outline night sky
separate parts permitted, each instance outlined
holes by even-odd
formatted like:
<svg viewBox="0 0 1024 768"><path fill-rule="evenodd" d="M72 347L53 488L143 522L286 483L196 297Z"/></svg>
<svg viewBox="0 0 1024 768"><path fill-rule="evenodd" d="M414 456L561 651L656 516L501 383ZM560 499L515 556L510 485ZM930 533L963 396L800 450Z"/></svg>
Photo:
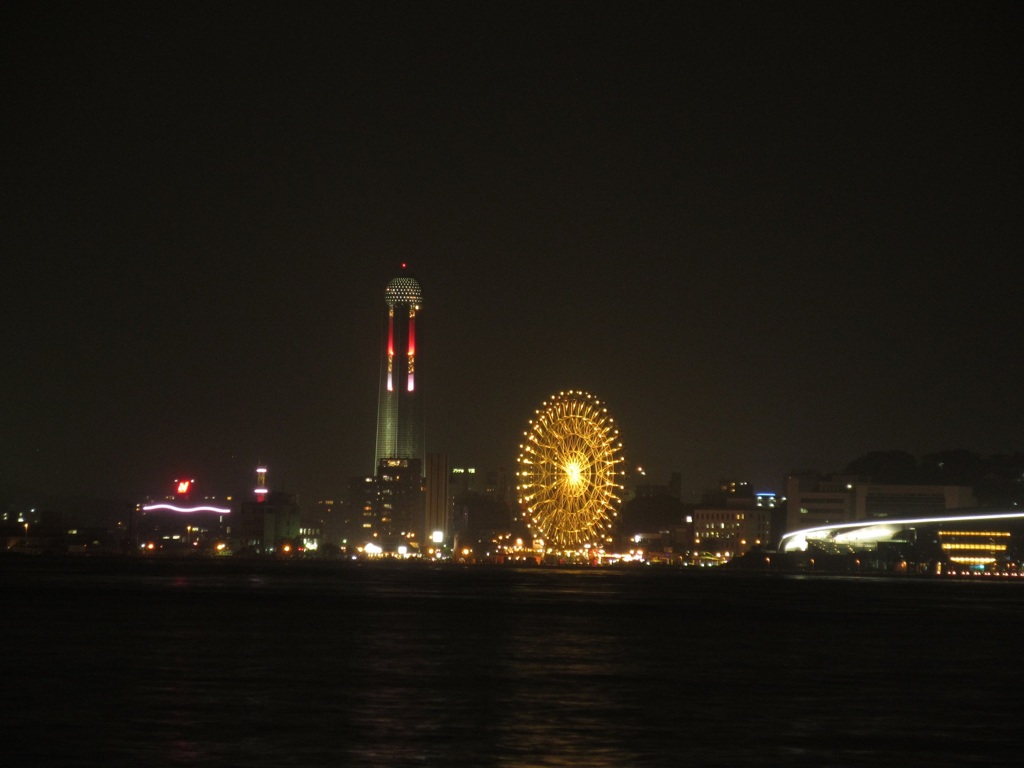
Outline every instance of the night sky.
<svg viewBox="0 0 1024 768"><path fill-rule="evenodd" d="M138 499L184 474L218 495L248 489L258 460L270 466L269 483L311 501L372 470L384 287L405 260L423 288L417 377L426 398L428 451L449 453L453 463L514 470L518 444L535 407L558 389L586 389L605 401L620 426L627 459L659 483L678 470L690 496L726 476L776 490L792 469L836 471L869 450L1012 452L1024 449L1021 282L1024 5L1017 3L711 3L374 3L361 6L251 3L5 4L0 22L3 69L3 364L0 369L0 483Z"/></svg>

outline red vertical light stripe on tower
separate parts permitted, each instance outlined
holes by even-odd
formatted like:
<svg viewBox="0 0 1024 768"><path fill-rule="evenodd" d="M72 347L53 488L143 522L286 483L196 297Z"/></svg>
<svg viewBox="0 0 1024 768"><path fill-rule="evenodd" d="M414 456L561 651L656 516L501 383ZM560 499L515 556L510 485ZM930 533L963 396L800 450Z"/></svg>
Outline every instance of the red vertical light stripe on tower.
<svg viewBox="0 0 1024 768"><path fill-rule="evenodd" d="M415 310L411 308L409 315L409 330L408 353L408 377L407 390L411 392L414 388L415 349Z"/></svg>
<svg viewBox="0 0 1024 768"><path fill-rule="evenodd" d="M393 368L394 346L394 315L393 310L389 311L388 326L388 345L387 352L388 356L387 369L387 391L393 391L392 372Z"/></svg>

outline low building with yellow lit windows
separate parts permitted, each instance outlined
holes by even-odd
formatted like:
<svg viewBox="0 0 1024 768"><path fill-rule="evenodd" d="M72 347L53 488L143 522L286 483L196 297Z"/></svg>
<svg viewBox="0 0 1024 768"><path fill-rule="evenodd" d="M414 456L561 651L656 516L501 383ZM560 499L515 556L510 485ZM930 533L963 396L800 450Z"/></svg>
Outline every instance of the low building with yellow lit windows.
<svg viewBox="0 0 1024 768"><path fill-rule="evenodd" d="M758 507L742 508L725 507L721 508L698 508L692 513L693 539L693 550L698 556L711 563L725 563L756 548L764 546L770 541L770 510Z"/></svg>

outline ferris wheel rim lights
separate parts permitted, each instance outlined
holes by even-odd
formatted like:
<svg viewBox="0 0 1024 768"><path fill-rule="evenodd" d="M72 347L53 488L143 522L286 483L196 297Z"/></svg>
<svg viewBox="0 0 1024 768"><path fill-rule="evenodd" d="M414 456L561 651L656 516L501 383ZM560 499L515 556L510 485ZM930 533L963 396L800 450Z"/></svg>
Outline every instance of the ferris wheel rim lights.
<svg viewBox="0 0 1024 768"><path fill-rule="evenodd" d="M593 395L580 390L560 391L544 401L528 424L524 442L520 447L517 490L525 521L534 534L559 550L576 551L608 543L620 500L618 493L622 487L617 478L623 473L617 468L623 461L618 430L605 405Z"/></svg>

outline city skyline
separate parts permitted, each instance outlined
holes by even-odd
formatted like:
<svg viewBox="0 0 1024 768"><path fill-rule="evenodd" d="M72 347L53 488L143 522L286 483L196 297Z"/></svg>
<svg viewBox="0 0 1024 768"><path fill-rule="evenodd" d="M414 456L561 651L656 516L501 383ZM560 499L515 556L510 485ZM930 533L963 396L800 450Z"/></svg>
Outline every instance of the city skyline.
<svg viewBox="0 0 1024 768"><path fill-rule="evenodd" d="M540 401L561 389L593 392L617 415L628 467L643 466L656 483L678 470L688 497L728 476L777 490L790 470L836 471L871 450L1012 452L1023 450L1019 304L1014 267L1022 250L1019 44L1023 10L1013 3L902 9L731 5L635 8L397 5L348 11L263 4L256 8L5 7L2 31L11 83L3 251L13 255L3 325L8 352L0 379L0 482L54 492L137 498L187 474L214 491L249 488L256 461L266 462L273 486L311 499L342 492L349 477L366 472L377 424L381 290L405 260L429 296L429 323L417 331L429 352L425 443L457 465L513 471L525 421Z"/></svg>

